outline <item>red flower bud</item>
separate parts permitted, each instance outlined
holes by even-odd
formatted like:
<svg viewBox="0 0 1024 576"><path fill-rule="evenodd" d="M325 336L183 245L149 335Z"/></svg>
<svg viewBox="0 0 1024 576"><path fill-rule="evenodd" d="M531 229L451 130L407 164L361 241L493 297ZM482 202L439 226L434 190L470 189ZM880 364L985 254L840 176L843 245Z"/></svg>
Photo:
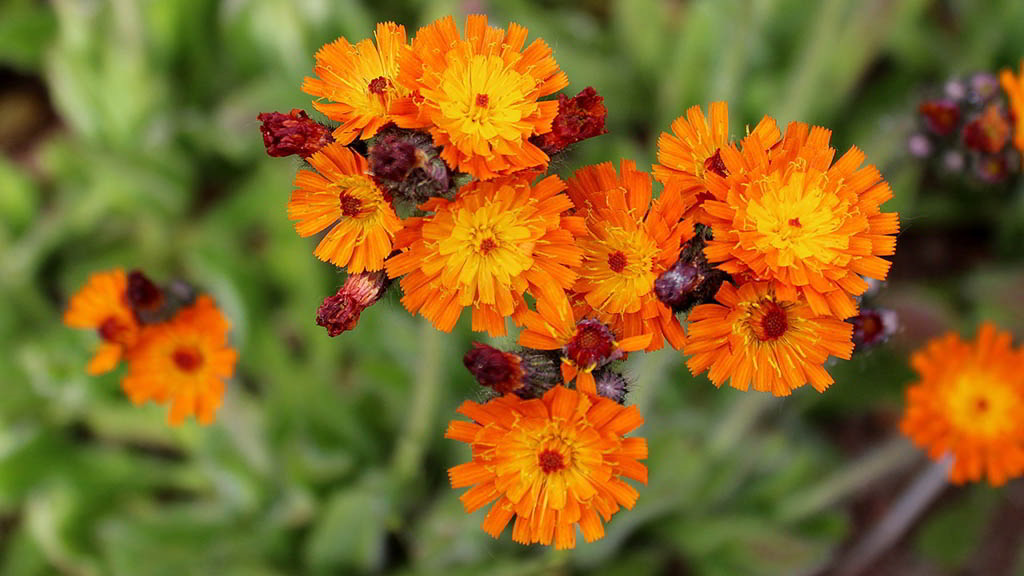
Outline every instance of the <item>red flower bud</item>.
<svg viewBox="0 0 1024 576"><path fill-rule="evenodd" d="M326 328L329 336L333 337L356 327L362 311L375 303L383 296L391 282L384 271L350 274L336 294L325 299L317 311L316 324Z"/></svg>
<svg viewBox="0 0 1024 576"><path fill-rule="evenodd" d="M552 132L533 137L531 141L549 155L556 153L577 142L606 133L605 124L607 111L603 103L603 97L599 95L593 87L587 87L571 99L559 93L559 110L552 123Z"/></svg>
<svg viewBox="0 0 1024 576"><path fill-rule="evenodd" d="M275 157L284 157L296 154L305 159L334 140L327 127L316 122L308 117L305 111L298 109L293 109L289 114L285 114L276 112L259 114L258 118L262 123L260 128L268 155Z"/></svg>

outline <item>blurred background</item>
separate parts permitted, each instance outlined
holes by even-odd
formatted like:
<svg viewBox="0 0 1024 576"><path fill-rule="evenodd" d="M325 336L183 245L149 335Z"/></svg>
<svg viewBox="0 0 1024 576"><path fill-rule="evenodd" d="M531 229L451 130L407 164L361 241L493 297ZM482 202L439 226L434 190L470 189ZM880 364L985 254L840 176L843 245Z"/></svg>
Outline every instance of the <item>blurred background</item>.
<svg viewBox="0 0 1024 576"><path fill-rule="evenodd" d="M972 332L985 317L1020 335L1024 329L1024 192L1015 177L998 186L979 185L961 174L932 174L906 152L920 101L940 92L952 76L1016 66L1024 52L1024 3L1017 0L587 0L581 1L247 0L1 0L0 9L0 501L0 574L23 575L564 574L831 575L929 463L896 430L911 350L947 328ZM832 367L837 383L825 395L806 389L785 400L715 387L689 376L678 353L669 350L630 359L631 397L646 416L650 477L635 510L615 516L604 540L564 553L493 540L478 529L485 512L465 515L445 469L468 458L466 446L441 438L458 403L481 395L460 363L473 338L466 323L447 336L405 313L394 294L366 312L357 330L332 340L313 322L317 306L344 278L312 255L314 240L298 238L284 212L299 161L265 156L256 114L311 106L299 87L319 46L341 35L355 41L370 36L377 20L394 20L413 30L439 16L486 10L496 25L516 20L550 43L575 92L591 84L607 99L609 134L580 144L553 168L563 175L586 163L629 157L649 167L658 134L690 105L729 100L734 137L765 114L829 126L836 148L862 147L891 183L904 224L892 274L868 304L898 310L901 328L889 342ZM61 310L91 272L115 267L142 268L158 282L183 277L212 293L233 321L232 339L242 357L215 426L169 428L164 406L133 407L119 390L119 372L92 379L83 370L97 337L61 326ZM867 572L878 575L1023 575L1024 487L1018 482L998 490L983 486L947 488Z"/></svg>

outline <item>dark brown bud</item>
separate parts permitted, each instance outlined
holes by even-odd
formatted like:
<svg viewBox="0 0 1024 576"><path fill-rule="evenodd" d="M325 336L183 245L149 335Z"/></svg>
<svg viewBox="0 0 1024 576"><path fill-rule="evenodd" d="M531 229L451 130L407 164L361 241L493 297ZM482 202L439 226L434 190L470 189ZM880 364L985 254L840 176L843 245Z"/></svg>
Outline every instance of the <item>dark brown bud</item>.
<svg viewBox="0 0 1024 576"><path fill-rule="evenodd" d="M559 93L559 110L552 123L552 131L533 137L531 141L549 155L559 152L571 145L586 139L607 133L605 126L607 111L603 103L603 97L599 95L593 87L587 87L571 99Z"/></svg>
<svg viewBox="0 0 1024 576"><path fill-rule="evenodd" d="M434 196L452 197L452 176L448 167L440 156L440 150L433 145L433 141L429 134L417 131L400 129L390 126L381 130L368 148L368 156L371 173L376 183L397 200L404 200L417 205Z"/></svg>
<svg viewBox="0 0 1024 576"><path fill-rule="evenodd" d="M722 283L730 278L728 274L710 265L704 255L703 250L711 234L710 228L698 225L695 236L685 245L678 261L655 279L655 293L659 300L677 313L687 312L698 304L712 302Z"/></svg>
<svg viewBox="0 0 1024 576"><path fill-rule="evenodd" d="M152 312L157 310L163 305L165 300L163 290L154 283L140 270L132 270L127 277L127 282L126 297L129 304L137 314L141 312Z"/></svg>
<svg viewBox="0 0 1024 576"><path fill-rule="evenodd" d="M874 346L887 340L899 328L899 318L895 311L886 309L862 309L859 314L850 320L854 327L853 334L853 340L858 350Z"/></svg>
<svg viewBox="0 0 1024 576"><path fill-rule="evenodd" d="M491 346L474 341L473 348L464 355L463 363L480 385L490 388L502 395L520 390L525 384L525 375L520 356L516 354L504 352Z"/></svg>
<svg viewBox="0 0 1024 576"><path fill-rule="evenodd" d="M654 287L655 293L659 300L673 309L682 307L690 295L700 282L701 278L700 270L692 264L681 260L664 272L655 280Z"/></svg>
<svg viewBox="0 0 1024 576"><path fill-rule="evenodd" d="M325 299L318 309L316 319L317 325L325 327L330 337L334 337L344 332L355 328L362 312L382 298L391 282L384 271L355 274L350 274L336 294Z"/></svg>
<svg viewBox="0 0 1024 576"><path fill-rule="evenodd" d="M258 118L262 123L260 128L268 155L275 157L285 157L295 154L303 158L308 157L333 141L333 137L329 128L316 122L308 117L305 111L298 109L293 109L289 114L285 114L276 112L259 114Z"/></svg>

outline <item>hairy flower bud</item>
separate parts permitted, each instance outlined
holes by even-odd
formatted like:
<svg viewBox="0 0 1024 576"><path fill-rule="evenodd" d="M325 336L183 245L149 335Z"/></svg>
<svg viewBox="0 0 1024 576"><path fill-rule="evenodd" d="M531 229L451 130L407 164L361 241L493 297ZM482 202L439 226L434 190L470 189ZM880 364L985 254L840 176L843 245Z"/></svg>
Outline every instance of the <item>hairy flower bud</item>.
<svg viewBox="0 0 1024 576"><path fill-rule="evenodd" d="M538 398L561 381L558 355L550 352L525 349L516 352L506 352L482 343L475 342L472 349L464 355L463 363L480 385L490 388L499 394L514 393L523 398Z"/></svg>
<svg viewBox="0 0 1024 576"><path fill-rule="evenodd" d="M602 369L594 373L596 388L599 395L612 400L620 404L624 404L628 390L628 380L620 373L610 369Z"/></svg>
<svg viewBox="0 0 1024 576"><path fill-rule="evenodd" d="M289 114L285 114L276 112L259 114L258 118L262 123L260 128L268 155L275 157L284 157L296 154L305 159L334 140L328 128L318 123L308 117L305 111L298 109L293 109Z"/></svg>
<svg viewBox="0 0 1024 576"><path fill-rule="evenodd" d="M344 332L355 328L362 312L382 298L391 282L384 271L350 274L336 294L325 299L318 309L316 319L316 324L326 328L329 336L334 337Z"/></svg>
<svg viewBox="0 0 1024 576"><path fill-rule="evenodd" d="M895 311L887 309L862 309L858 315L849 320L854 325L853 340L858 350L880 344L889 338L899 328L899 318Z"/></svg>
<svg viewBox="0 0 1024 576"><path fill-rule="evenodd" d="M729 278L728 274L710 265L704 256L703 249L710 236L710 229L698 225L698 233L684 246L679 261L656 278L654 286L656 296L663 303L678 313L687 312L698 304L711 302L723 282Z"/></svg>
<svg viewBox="0 0 1024 576"><path fill-rule="evenodd" d="M603 103L603 97L599 95L593 87L587 87L571 99L559 93L559 110L552 123L552 131L533 137L531 141L549 155L556 153L577 142L606 133L605 124L607 111Z"/></svg>
<svg viewBox="0 0 1024 576"><path fill-rule="evenodd" d="M450 197L452 193L452 178L447 165L439 155L439 150L435 147L429 134L417 131L399 129L392 126L384 129L377 135L367 151L371 174L377 184L395 198L417 204L436 196Z"/></svg>

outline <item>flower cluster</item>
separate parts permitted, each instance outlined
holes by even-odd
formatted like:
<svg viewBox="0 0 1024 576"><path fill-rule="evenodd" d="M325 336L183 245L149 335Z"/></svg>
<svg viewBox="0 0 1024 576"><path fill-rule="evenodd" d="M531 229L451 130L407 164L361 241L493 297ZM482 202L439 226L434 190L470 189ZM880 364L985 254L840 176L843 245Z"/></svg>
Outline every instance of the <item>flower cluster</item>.
<svg viewBox="0 0 1024 576"><path fill-rule="evenodd" d="M225 381L233 375L237 354L227 343L229 323L210 296L204 294L196 296L188 287L177 284L164 288L157 286L140 271L115 270L93 274L83 288L73 295L64 316L64 323L75 328L95 330L102 340L86 371L94 376L114 370L123 359L129 367L122 380L123 391L136 405L150 400L157 403L170 403L169 423L179 426L187 416L194 415L204 426L212 423L223 398Z"/></svg>
<svg viewBox="0 0 1024 576"><path fill-rule="evenodd" d="M941 176L960 176L968 182L986 186L1005 183L1017 177L1022 170L1021 155L1024 149L1024 61L1019 75L1004 69L998 78L991 73L980 73L948 81L940 93L919 103L916 129L909 139L908 145L911 155L927 160L932 171Z"/></svg>
<svg viewBox="0 0 1024 576"><path fill-rule="evenodd" d="M996 487L1024 473L1024 421L1020 416L1024 410L1024 349L1012 345L1010 334L999 330L991 323L983 323L974 342L965 342L953 331L933 340L912 355L910 363L920 378L907 389L905 410L901 424L902 431L936 460L951 454L953 460L951 479L956 483L986 479Z"/></svg>
<svg viewBox="0 0 1024 576"><path fill-rule="evenodd" d="M854 318L868 279L885 279L899 226L898 215L880 210L892 191L857 148L834 161L828 130L794 122L783 134L768 116L737 142L731 138L726 103L711 104L710 119L694 106L658 141L658 164L648 173L629 160L582 167L566 180L546 173L552 156L585 139L605 133L606 107L592 87L573 97L557 93L569 84L547 44L514 23L501 30L477 14L460 31L450 17L420 28L410 40L400 24L379 24L375 42L338 40L322 48L302 89L316 99L312 106L335 124L330 128L295 110L286 115L262 115L264 140L271 156L290 149L307 160L295 179L287 213L301 237L320 236L314 255L348 272L344 286L320 306L316 319L333 337L356 326L362 312L396 285L404 307L447 333L466 312L473 329L498 338L517 328L519 349L506 351L478 342L464 357L466 367L491 394L489 402L466 402L459 411L471 421L452 421L446 436L472 446L472 461L449 471L453 487L471 487L461 498L469 512L493 502L482 527L496 538L514 518L513 537L518 542L575 546L577 524L588 542L603 536L603 524L621 507L631 508L638 494L624 479L646 482L644 439L623 437L644 421L635 408L625 406L629 383L619 365L630 353L670 347L688 354L694 375L708 370L711 382L785 395L808 383L821 391L833 381L824 367L829 357L850 358Z"/></svg>

